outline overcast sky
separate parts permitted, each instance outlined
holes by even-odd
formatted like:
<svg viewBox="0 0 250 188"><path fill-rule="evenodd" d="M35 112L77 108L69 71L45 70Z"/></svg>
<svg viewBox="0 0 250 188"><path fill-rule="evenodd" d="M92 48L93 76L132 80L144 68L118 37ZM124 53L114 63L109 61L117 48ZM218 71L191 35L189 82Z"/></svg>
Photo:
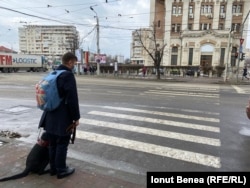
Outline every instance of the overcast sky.
<svg viewBox="0 0 250 188"><path fill-rule="evenodd" d="M81 42L81 48L95 53L97 52L96 41L96 30L94 29L96 24L95 11L99 17L100 33L100 51L105 54L114 56L115 55L122 55L126 58L130 58L130 46L132 38L132 31L139 28L149 27L150 23L149 24L150 7L150 0L108 0L108 4L105 0L36 0L0 0L0 6L11 10L0 9L0 44L18 51L19 50L18 37L18 27L21 27L26 24L39 25L59 25L63 24L76 26L80 34ZM248 35L248 40L244 39L250 49L250 32ZM244 30L250 30L250 23L248 29L244 27ZM95 12L89 9L91 5Z"/></svg>
<svg viewBox="0 0 250 188"><path fill-rule="evenodd" d="M132 37L132 31L139 28L148 27L149 25L150 0L108 0L108 4L105 0L73 0L69 1L63 0L28 0L24 1L16 0L0 0L0 6L11 10L0 9L0 44L18 51L19 50L18 37L18 27L21 27L26 24L31 25L60 25L65 23L65 25L72 25L76 26L78 31L79 31L82 42L81 48L96 53L97 49L96 44L96 31L94 28L96 24L95 11L99 17L100 33L100 41L99 39L101 53L105 53L108 55L124 55L126 59L130 57L130 45ZM90 6L93 6L94 11L90 10ZM51 21L51 19L59 21Z"/></svg>

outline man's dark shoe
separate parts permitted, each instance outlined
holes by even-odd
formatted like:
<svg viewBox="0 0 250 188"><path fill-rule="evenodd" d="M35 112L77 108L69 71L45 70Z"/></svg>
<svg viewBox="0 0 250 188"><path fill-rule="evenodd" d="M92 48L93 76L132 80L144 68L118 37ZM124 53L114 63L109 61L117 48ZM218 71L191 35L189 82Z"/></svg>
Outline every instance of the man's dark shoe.
<svg viewBox="0 0 250 188"><path fill-rule="evenodd" d="M65 168L65 169L58 172L57 174L57 178L60 179L68 176L74 173L75 171L75 169L74 168L70 168L69 167Z"/></svg>
<svg viewBox="0 0 250 188"><path fill-rule="evenodd" d="M50 175L53 176L57 174L57 173L56 169L50 169Z"/></svg>

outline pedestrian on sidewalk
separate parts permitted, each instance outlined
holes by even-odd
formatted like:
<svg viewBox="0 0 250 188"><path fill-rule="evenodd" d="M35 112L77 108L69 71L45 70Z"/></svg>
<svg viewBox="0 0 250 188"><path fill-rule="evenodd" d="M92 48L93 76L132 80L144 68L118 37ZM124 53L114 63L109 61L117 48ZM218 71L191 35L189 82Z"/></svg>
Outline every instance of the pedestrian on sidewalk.
<svg viewBox="0 0 250 188"><path fill-rule="evenodd" d="M78 97L76 81L74 75L72 71L77 62L77 57L73 53L69 52L63 55L62 60L62 64L56 70L66 70L58 77L57 82L57 86L60 97L63 99L58 108L52 111L44 111L42 115L40 120L39 127L43 127L48 134L49 138L50 172L51 175L57 175L57 178L60 179L70 175L74 173L75 169L71 168L66 165L67 152L69 143L71 138L71 132L68 132L67 129L70 125L74 124L75 127L79 125L80 114Z"/></svg>
<svg viewBox="0 0 250 188"><path fill-rule="evenodd" d="M144 65L142 69L143 77L145 77L147 70L147 69Z"/></svg>
<svg viewBox="0 0 250 188"><path fill-rule="evenodd" d="M245 78L249 80L249 78L247 76L248 72L247 71L247 67L246 65L243 69L242 80Z"/></svg>

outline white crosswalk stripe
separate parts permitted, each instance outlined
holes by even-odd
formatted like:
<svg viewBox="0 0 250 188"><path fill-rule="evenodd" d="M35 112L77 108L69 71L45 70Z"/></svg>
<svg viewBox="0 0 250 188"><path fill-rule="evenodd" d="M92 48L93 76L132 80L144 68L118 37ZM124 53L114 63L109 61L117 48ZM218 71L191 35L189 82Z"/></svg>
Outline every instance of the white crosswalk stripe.
<svg viewBox="0 0 250 188"><path fill-rule="evenodd" d="M165 125L169 125L179 127L194 129L207 131L216 132L220 132L220 129L217 127L210 126L198 124L190 123L186 123L174 121L159 119L154 118L144 117L139 116L122 114L116 113L105 112L97 111L90 111L89 114L102 116L119 118L133 120L147 122L152 123L156 123Z"/></svg>
<svg viewBox="0 0 250 188"><path fill-rule="evenodd" d="M102 143L106 144L120 147L134 150L153 154L171 158L195 163L213 167L215 168L219 168L221 167L220 158L218 157L207 155L202 154L183 150L160 146L158 145L152 144L136 141L120 138L93 133L82 131L77 131L77 137L91 141Z"/></svg>
<svg viewBox="0 0 250 188"><path fill-rule="evenodd" d="M130 108L110 106L98 106L99 111L93 110L88 112L86 118L84 117L80 119L80 123L89 127L87 131L81 130L77 130L77 138L122 148L170 158L216 168L220 168L221 164L220 157L209 154L205 154L201 151L191 151L187 149L171 148L168 143L160 144L151 143L146 139L142 141L135 140L134 138L120 137L116 135L112 135L113 131L111 135L106 135L105 132L101 132L95 133L96 130L103 128L117 131L117 132L138 133L146 135L150 137L158 137L162 139L170 139L185 143L201 144L203 149L207 147L214 147L217 151L221 145L221 141L217 138L220 131L219 125L220 121L218 113L200 113L191 111L187 109L179 113L165 112L154 110L148 110L137 108ZM163 129L168 127L177 128L185 128L186 132L182 133L166 130L158 130L161 125ZM201 130L203 134L207 133L209 136L205 136L197 135ZM121 119L121 122L129 122L128 124L118 123L116 119ZM194 123L188 123L184 120L193 120ZM140 122L143 122L150 127L144 127ZM193 115L186 115L182 112L193 113ZM167 120L167 118L175 118L175 121ZM199 131L194 134L192 130ZM211 137L215 133L215 138ZM153 125L159 125L156 127Z"/></svg>
<svg viewBox="0 0 250 188"><path fill-rule="evenodd" d="M185 86L176 86L176 85L173 87L169 86L165 87L159 87L145 91L139 95L151 95L168 97L181 96L190 97L209 98L213 98L218 99L220 95L219 94L219 86L202 86L203 85L198 86L188 85L185 84Z"/></svg>
<svg viewBox="0 0 250 188"><path fill-rule="evenodd" d="M211 98L219 98L219 94L215 93L205 93L201 92L185 91L175 91L159 90L147 90L149 91L145 91L144 94L148 94L161 95L174 95L181 96L194 97Z"/></svg>
<svg viewBox="0 0 250 188"><path fill-rule="evenodd" d="M149 114L165 116L175 117L189 119L205 121L211 122L215 122L219 123L221 121L217 118L212 118L197 116L187 115L179 114L164 112L153 111L145 110L130 108L125 108L109 106L104 106L103 108L111 109L116 110L123 111L136 112Z"/></svg>
<svg viewBox="0 0 250 188"><path fill-rule="evenodd" d="M117 129L122 130L135 132L147 134L157 136L176 139L181 140L198 143L210 145L215 146L219 146L221 145L220 140L206 137L197 136L179 133L170 132L170 131L159 130L148 128L141 127L128 125L119 123L115 123L103 121L94 120L90 119L82 118L80 119L80 123L96 126L104 127L109 128Z"/></svg>
<svg viewBox="0 0 250 188"><path fill-rule="evenodd" d="M246 91L243 89L235 85L233 85L231 86L235 89L237 93L242 94L246 94Z"/></svg>

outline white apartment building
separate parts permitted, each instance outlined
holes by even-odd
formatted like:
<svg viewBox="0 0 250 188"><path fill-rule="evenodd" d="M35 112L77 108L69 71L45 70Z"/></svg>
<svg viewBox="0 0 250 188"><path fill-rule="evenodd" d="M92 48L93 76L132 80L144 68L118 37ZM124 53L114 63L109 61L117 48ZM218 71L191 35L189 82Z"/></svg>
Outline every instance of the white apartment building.
<svg viewBox="0 0 250 188"><path fill-rule="evenodd" d="M223 66L227 65L233 68L237 68L238 59L235 58L237 52L242 51L246 51L246 42L248 25L250 5L250 0L151 0L150 5L151 9L150 20L150 26L156 25L156 32L158 39L163 41L167 45L165 49L161 66L165 67L170 66L192 66L203 67L208 66L210 67ZM147 66L152 66L153 62L149 60L144 64ZM240 39L242 38L246 40L240 46ZM244 66L244 62L240 62L240 67ZM246 22L244 23L245 18L248 18Z"/></svg>
<svg viewBox="0 0 250 188"><path fill-rule="evenodd" d="M21 53L28 54L45 55L51 63L52 62L60 58L64 53L69 51L74 52L79 46L79 34L75 26L47 25L25 25L19 29L19 48Z"/></svg>
<svg viewBox="0 0 250 188"><path fill-rule="evenodd" d="M146 63L147 53L144 49L142 45L142 43L146 44L146 37L148 34L149 28L141 28L143 29L139 29L132 32L132 36L131 51L131 60L132 64L140 64L144 65Z"/></svg>

